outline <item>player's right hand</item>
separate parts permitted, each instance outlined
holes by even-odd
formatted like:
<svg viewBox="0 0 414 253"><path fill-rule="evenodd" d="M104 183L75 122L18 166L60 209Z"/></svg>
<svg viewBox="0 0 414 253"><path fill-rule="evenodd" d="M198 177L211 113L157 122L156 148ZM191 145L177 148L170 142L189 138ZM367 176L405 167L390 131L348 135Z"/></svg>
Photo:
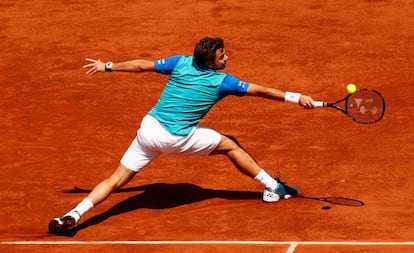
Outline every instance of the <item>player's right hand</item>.
<svg viewBox="0 0 414 253"><path fill-rule="evenodd" d="M306 109L310 109L315 108L315 104L313 99L310 97L305 95L301 95L299 102L299 104L305 108Z"/></svg>

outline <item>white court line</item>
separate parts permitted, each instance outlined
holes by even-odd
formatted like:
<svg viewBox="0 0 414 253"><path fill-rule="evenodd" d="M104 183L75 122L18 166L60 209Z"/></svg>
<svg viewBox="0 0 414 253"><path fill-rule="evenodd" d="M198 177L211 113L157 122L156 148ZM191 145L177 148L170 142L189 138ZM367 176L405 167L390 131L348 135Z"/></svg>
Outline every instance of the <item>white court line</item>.
<svg viewBox="0 0 414 253"><path fill-rule="evenodd" d="M297 243L294 243L290 244L290 245L287 251L285 252L288 253L294 253L295 250L297 246Z"/></svg>
<svg viewBox="0 0 414 253"><path fill-rule="evenodd" d="M414 242L406 241L408 242L376 242L343 241L325 241L327 242L319 241L262 241L0 241L0 245L198 245L267 245L290 245L290 248L292 248L291 252L293 252L298 245L355 245L378 246L414 246Z"/></svg>

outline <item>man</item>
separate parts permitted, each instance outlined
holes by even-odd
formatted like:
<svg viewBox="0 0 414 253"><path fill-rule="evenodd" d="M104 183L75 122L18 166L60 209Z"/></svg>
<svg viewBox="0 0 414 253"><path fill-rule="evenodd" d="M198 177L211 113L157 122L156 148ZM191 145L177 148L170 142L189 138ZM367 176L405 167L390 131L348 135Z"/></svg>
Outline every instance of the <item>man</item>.
<svg viewBox="0 0 414 253"><path fill-rule="evenodd" d="M139 72L150 71L170 75L169 79L157 103L142 120L137 136L123 156L118 167L112 175L101 182L73 209L62 216L54 219L49 224L49 232L56 234L63 233L76 225L84 213L104 200L114 191L120 188L132 179L137 172L162 153L172 154L209 155L223 154L228 157L239 171L256 180L264 186L263 202L275 202L281 199L285 199L297 194L297 189L286 185L277 178L275 179L265 172L247 152L232 138L221 134L211 129L198 126L199 122L218 101L229 95L244 96L257 96L269 99L297 103L305 108L314 108L314 101L308 96L251 83L241 81L231 75L217 71L225 68L228 59L222 39L206 37L200 40L196 45L193 56L174 56L159 60L152 61L140 59L116 63L109 62L104 63L99 60L86 59L89 63L83 66L87 69L87 74L91 75L101 72L120 71Z"/></svg>

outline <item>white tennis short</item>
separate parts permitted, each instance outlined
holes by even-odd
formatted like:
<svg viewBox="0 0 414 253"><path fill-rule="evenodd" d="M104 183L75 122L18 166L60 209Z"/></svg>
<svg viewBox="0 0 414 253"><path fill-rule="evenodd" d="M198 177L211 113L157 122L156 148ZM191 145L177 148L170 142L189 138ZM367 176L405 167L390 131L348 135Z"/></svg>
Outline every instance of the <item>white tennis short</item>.
<svg viewBox="0 0 414 253"><path fill-rule="evenodd" d="M186 136L179 136L173 135L166 131L154 117L147 115L142 120L140 128L137 132L137 136L133 141L121 159L122 164L131 170L137 172L148 164L158 156L163 153L169 154L204 155L209 155L218 145L221 139L221 134L212 129L200 127L196 127Z"/></svg>

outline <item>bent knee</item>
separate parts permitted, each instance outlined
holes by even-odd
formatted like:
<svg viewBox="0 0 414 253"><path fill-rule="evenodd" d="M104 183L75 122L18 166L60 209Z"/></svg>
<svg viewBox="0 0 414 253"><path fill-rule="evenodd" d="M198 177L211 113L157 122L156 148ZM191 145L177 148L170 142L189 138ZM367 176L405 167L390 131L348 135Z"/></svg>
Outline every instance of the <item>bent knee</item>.
<svg viewBox="0 0 414 253"><path fill-rule="evenodd" d="M213 154L225 154L231 151L241 148L237 141L235 137L231 136L222 135L221 138L221 139L218 145L214 151Z"/></svg>
<svg viewBox="0 0 414 253"><path fill-rule="evenodd" d="M133 178L136 173L136 172L131 170L124 166L125 165L120 164L118 168L116 170L108 179L110 183L114 189L118 189L127 183Z"/></svg>

